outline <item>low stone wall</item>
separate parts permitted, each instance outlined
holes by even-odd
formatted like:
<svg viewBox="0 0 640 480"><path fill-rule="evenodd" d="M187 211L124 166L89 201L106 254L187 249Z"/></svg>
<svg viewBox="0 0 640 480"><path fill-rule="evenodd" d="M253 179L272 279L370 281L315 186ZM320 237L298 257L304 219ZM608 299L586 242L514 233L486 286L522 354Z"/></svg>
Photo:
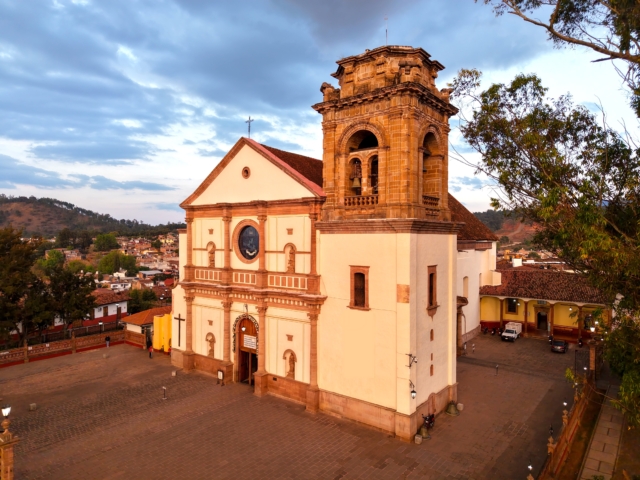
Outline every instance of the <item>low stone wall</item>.
<svg viewBox="0 0 640 480"><path fill-rule="evenodd" d="M301 403L306 404L306 399L307 389L309 388L309 384L300 382L286 377L277 376L272 374L267 374L267 387L269 394L271 394L291 400Z"/></svg>
<svg viewBox="0 0 640 480"><path fill-rule="evenodd" d="M142 348L146 348L146 338L144 334L131 331L125 329L124 335L124 339L125 343Z"/></svg>
<svg viewBox="0 0 640 480"><path fill-rule="evenodd" d="M105 337L109 336L111 340L112 345L119 344L124 342L125 332L121 331L112 331L93 335L85 336L31 346L13 349L0 352L0 367L4 367L32 361L45 359L92 349L106 347Z"/></svg>
<svg viewBox="0 0 640 480"><path fill-rule="evenodd" d="M566 411L562 418L563 422L563 426L556 442L551 435L547 444L548 454L547 461L538 479L554 479L562 467L569 453L572 444L585 412L587 404L590 400L588 395L583 389L582 393L574 398L574 404L569 412ZM588 387L586 390L591 391Z"/></svg>

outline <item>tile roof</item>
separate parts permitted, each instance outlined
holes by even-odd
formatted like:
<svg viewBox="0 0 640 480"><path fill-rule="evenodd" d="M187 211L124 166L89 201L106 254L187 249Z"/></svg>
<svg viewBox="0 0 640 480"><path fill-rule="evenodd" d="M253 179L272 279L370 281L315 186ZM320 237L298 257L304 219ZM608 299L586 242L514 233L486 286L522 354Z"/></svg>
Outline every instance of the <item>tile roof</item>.
<svg viewBox="0 0 640 480"><path fill-rule="evenodd" d="M137 325L139 326L143 325L152 324L155 316L160 315L170 314L172 310L172 306L167 306L163 307L158 307L146 310L140 312L123 318L122 320L124 323Z"/></svg>
<svg viewBox="0 0 640 480"><path fill-rule="evenodd" d="M502 280L500 286L481 286L480 295L559 301L595 304L606 304L606 299L598 290L588 284L583 276L577 274L548 270L522 269L518 268L500 270Z"/></svg>
<svg viewBox="0 0 640 480"><path fill-rule="evenodd" d="M261 144L267 150L315 184L322 188L323 186L323 162L320 160L305 156L281 150L276 148Z"/></svg>
<svg viewBox="0 0 640 480"><path fill-rule="evenodd" d="M121 302L127 302L129 299L129 295L127 291L121 292L115 292L109 289L103 289L95 289L92 293L96 300L96 305L99 306L111 304Z"/></svg>
<svg viewBox="0 0 640 480"><path fill-rule="evenodd" d="M477 241L481 240L496 241L498 240L497 236L483 223L456 199L449 193L448 198L449 208L451 212L451 219L455 222L464 222L465 224L462 229L458 232L458 239L470 241L474 240Z"/></svg>

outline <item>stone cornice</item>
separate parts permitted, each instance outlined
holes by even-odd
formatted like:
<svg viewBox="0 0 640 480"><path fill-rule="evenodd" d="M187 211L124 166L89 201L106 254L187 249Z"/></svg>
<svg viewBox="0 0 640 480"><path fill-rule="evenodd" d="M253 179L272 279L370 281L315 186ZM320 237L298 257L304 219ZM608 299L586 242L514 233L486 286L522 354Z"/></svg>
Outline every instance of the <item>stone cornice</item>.
<svg viewBox="0 0 640 480"><path fill-rule="evenodd" d="M322 234L342 234L383 233L407 233L456 235L464 224L459 222L451 222L417 219L361 219L317 222L316 227Z"/></svg>
<svg viewBox="0 0 640 480"><path fill-rule="evenodd" d="M378 100L382 98L400 95L404 93L411 93L417 96L426 104L438 111L450 117L458 113L458 109L445 100L428 88L415 82L407 82L391 86L379 88L366 93L350 96L342 99L332 100L315 104L311 107L320 113L330 110L347 107L354 104L367 103Z"/></svg>

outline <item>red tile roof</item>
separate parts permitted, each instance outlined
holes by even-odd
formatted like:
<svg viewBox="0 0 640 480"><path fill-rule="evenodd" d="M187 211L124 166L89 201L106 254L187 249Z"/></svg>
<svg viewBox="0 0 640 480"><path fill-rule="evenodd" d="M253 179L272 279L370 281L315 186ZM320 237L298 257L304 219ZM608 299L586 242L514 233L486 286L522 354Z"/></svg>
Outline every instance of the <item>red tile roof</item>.
<svg viewBox="0 0 640 480"><path fill-rule="evenodd" d="M127 291L121 292L115 292L109 289L102 288L100 289L95 289L92 293L96 300L96 304L99 306L122 302L127 302L129 299L129 295Z"/></svg>
<svg viewBox="0 0 640 480"><path fill-rule="evenodd" d="M140 326L149 324L153 324L154 316L159 315L171 314L172 306L166 306L164 307L158 307L143 311L123 318L123 322L128 324L132 324Z"/></svg>
<svg viewBox="0 0 640 480"><path fill-rule="evenodd" d="M323 162L313 158L285 151L265 145L261 145L267 150L315 184L322 188L323 186Z"/></svg>
<svg viewBox="0 0 640 480"><path fill-rule="evenodd" d="M477 241L485 240L492 241L497 241L498 239L494 233L483 223L457 200L449 193L448 198L449 208L451 212L451 219L455 222L464 222L465 224L458 233L458 240Z"/></svg>
<svg viewBox="0 0 640 480"><path fill-rule="evenodd" d="M513 298L524 298L542 300L573 302L595 304L606 304L605 299L599 291L588 284L583 276L577 274L548 270L538 270L517 268L500 270L502 278L501 285L497 286L484 286L480 288L480 295L497 296Z"/></svg>

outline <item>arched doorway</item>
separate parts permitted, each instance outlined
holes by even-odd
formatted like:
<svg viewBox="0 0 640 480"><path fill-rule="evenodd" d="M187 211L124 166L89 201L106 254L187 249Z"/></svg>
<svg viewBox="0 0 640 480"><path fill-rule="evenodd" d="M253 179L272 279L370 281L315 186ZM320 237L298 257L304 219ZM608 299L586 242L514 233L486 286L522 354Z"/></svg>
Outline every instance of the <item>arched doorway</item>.
<svg viewBox="0 0 640 480"><path fill-rule="evenodd" d="M258 363L257 356L257 327L250 317L240 317L236 322L235 334L236 340L236 363L237 367L236 376L236 381L240 383L247 383L254 386L254 374L257 370Z"/></svg>
<svg viewBox="0 0 640 480"><path fill-rule="evenodd" d="M537 313L537 329L547 331L548 329L548 317L546 312L541 311Z"/></svg>

